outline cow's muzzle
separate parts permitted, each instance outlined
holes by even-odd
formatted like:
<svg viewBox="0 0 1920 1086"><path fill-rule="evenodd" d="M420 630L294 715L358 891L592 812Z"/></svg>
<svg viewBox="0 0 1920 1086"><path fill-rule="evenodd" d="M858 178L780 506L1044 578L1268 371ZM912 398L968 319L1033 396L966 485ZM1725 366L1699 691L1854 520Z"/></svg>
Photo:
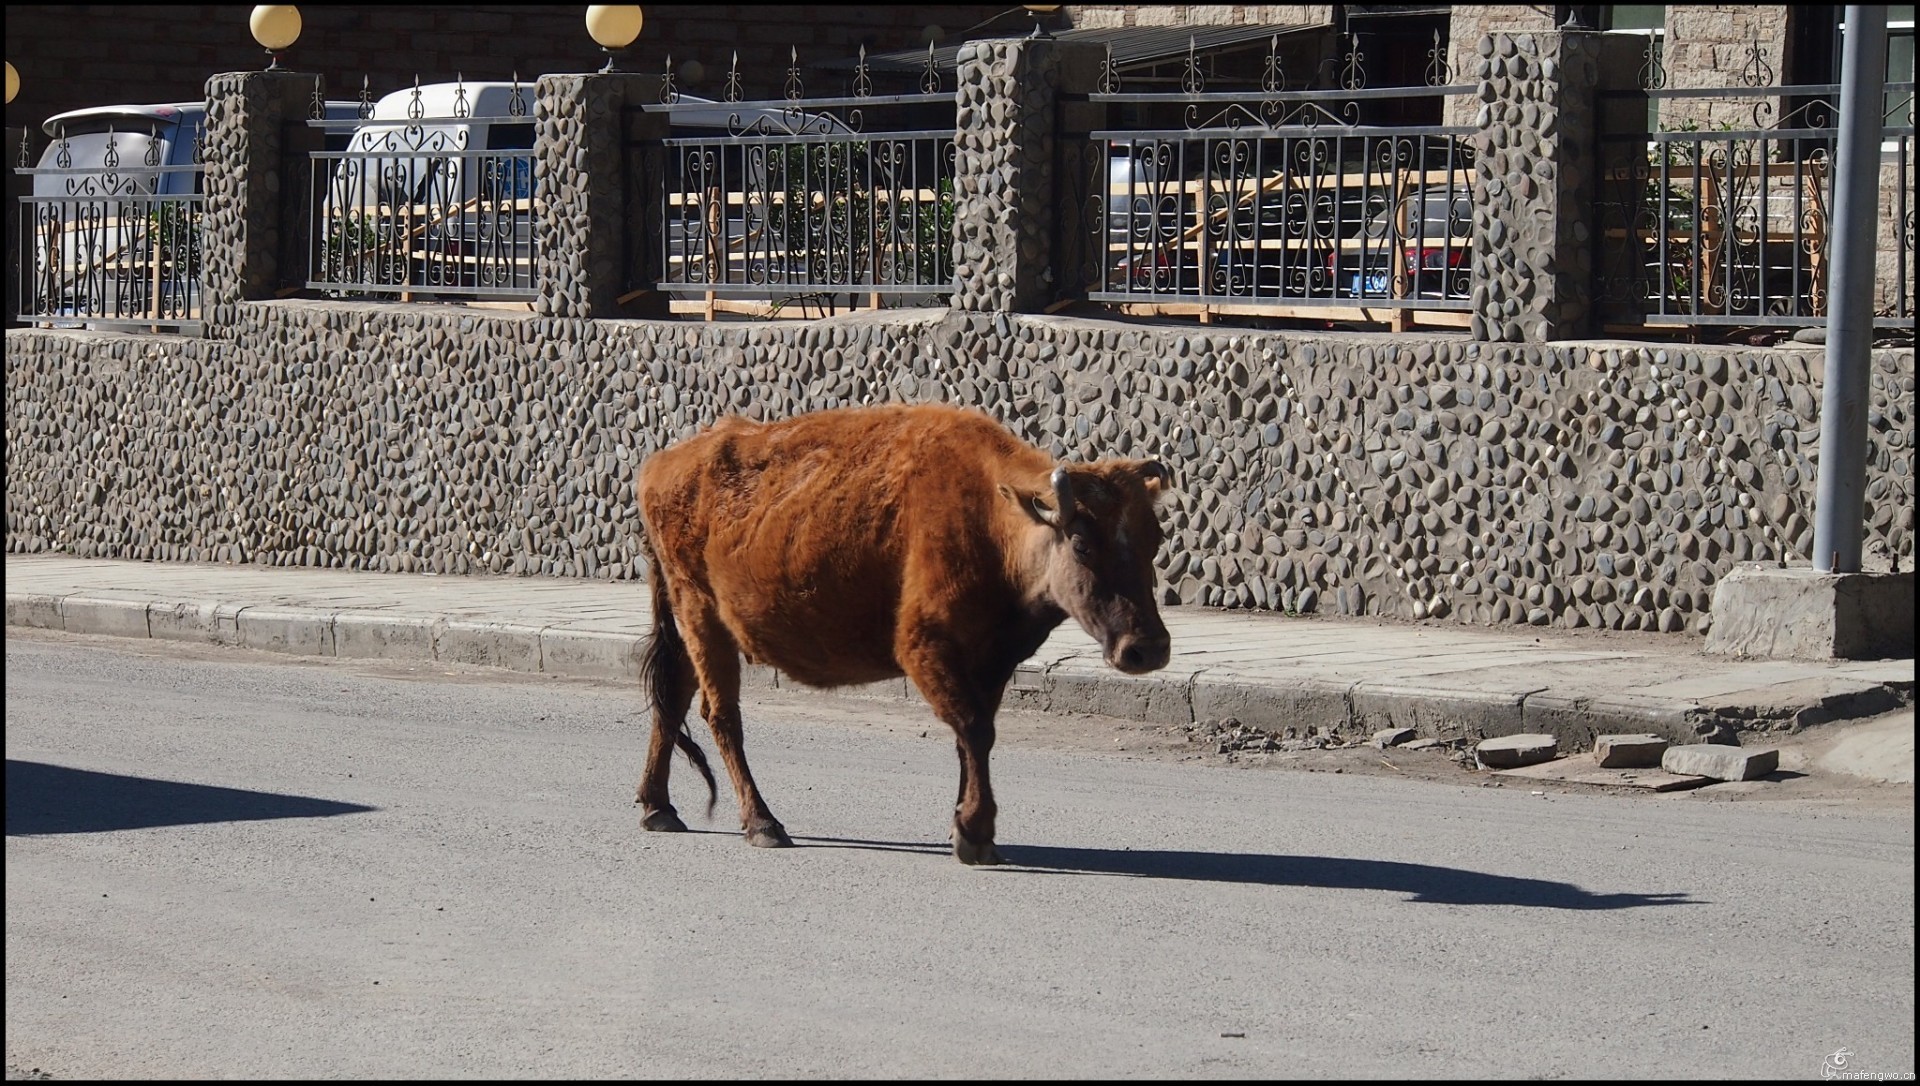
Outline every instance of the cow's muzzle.
<svg viewBox="0 0 1920 1086"><path fill-rule="evenodd" d="M1165 667L1170 657L1170 637L1163 631L1156 634L1138 635L1124 635L1114 640L1107 648L1105 654L1106 662L1116 669L1129 674L1143 674Z"/></svg>

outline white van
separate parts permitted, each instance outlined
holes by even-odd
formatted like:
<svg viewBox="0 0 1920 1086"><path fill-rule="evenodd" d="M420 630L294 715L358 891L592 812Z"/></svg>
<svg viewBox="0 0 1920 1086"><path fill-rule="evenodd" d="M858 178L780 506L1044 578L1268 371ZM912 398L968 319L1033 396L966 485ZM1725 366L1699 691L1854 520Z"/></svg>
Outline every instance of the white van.
<svg viewBox="0 0 1920 1086"><path fill-rule="evenodd" d="M50 140L31 173L31 188L21 207L23 237L31 237L32 266L22 268L16 312L23 319L58 327L182 325L198 320L202 170L194 158L206 124L204 101L86 107L54 115L41 124ZM329 118L354 117L357 105L346 100L325 103Z"/></svg>
<svg viewBox="0 0 1920 1086"><path fill-rule="evenodd" d="M370 288L480 296L527 293L532 288L533 87L522 84L483 81L423 85L388 94L352 129L343 149L315 156L314 191L320 211L308 262L309 286L342 291Z"/></svg>

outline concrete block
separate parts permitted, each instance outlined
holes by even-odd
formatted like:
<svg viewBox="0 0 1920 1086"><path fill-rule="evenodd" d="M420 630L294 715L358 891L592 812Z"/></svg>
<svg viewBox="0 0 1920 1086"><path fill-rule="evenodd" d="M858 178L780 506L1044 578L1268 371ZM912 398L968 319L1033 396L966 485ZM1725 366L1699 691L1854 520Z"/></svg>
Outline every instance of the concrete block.
<svg viewBox="0 0 1920 1086"><path fill-rule="evenodd" d="M639 679L638 656L642 639L631 635L592 631L548 628L541 631L541 667L544 672L557 675L635 682Z"/></svg>
<svg viewBox="0 0 1920 1086"><path fill-rule="evenodd" d="M1774 569L1745 567L1733 570L1713 588L1712 621L1705 645L1707 653L1810 659L1864 659L1914 656L1914 585L1912 572L1821 573L1809 568Z"/></svg>
<svg viewBox="0 0 1920 1086"><path fill-rule="evenodd" d="M146 638L150 636L147 600L128 600L69 595L61 598L62 628L71 633Z"/></svg>
<svg viewBox="0 0 1920 1086"><path fill-rule="evenodd" d="M1381 749L1391 748L1415 739L1417 733L1411 728L1390 728L1377 731L1372 738L1373 745Z"/></svg>
<svg viewBox="0 0 1920 1086"><path fill-rule="evenodd" d="M1339 731L1349 730L1351 723L1348 684L1307 681L1295 681L1285 685L1239 683L1226 680L1210 680L1206 671L1195 676L1192 689L1192 720L1233 717L1250 726L1271 732L1291 726L1303 730L1324 726Z"/></svg>
<svg viewBox="0 0 1920 1086"><path fill-rule="evenodd" d="M149 634L152 638L208 643L219 642L217 604L184 602L170 603L154 602L148 605Z"/></svg>
<svg viewBox="0 0 1920 1086"><path fill-rule="evenodd" d="M1117 671L1103 672L1056 669L1046 675L1046 709L1052 712L1078 712L1160 724L1185 724L1193 719L1187 681L1180 677L1168 678L1157 675L1131 676Z"/></svg>
<svg viewBox="0 0 1920 1086"><path fill-rule="evenodd" d="M1566 751L1590 749L1600 734L1650 734L1667 738L1671 743L1695 740L1694 721L1688 716L1694 705L1684 699L1609 692L1545 691L1528 696L1523 708L1527 731L1554 735Z"/></svg>
<svg viewBox="0 0 1920 1086"><path fill-rule="evenodd" d="M437 659L435 649L437 620L421 617L406 617L373 613L345 613L334 616L334 655L344 658L390 660L408 662L433 662Z"/></svg>
<svg viewBox="0 0 1920 1086"><path fill-rule="evenodd" d="M1757 779L1777 770L1780 752L1774 748L1751 749L1719 744L1691 744L1668 748L1661 758L1661 768L1667 772L1708 777L1716 780L1737 781Z"/></svg>
<svg viewBox="0 0 1920 1086"><path fill-rule="evenodd" d="M240 644L238 616L246 608L245 604L214 604L213 615L212 636L217 643L231 646Z"/></svg>
<svg viewBox="0 0 1920 1086"><path fill-rule="evenodd" d="M466 621L446 621L440 632L436 646L437 657L440 661L536 672L541 670L540 628L521 624Z"/></svg>
<svg viewBox="0 0 1920 1086"><path fill-rule="evenodd" d="M7 625L60 630L65 627L60 608L60 597L42 594L11 594L6 597L6 621Z"/></svg>
<svg viewBox="0 0 1920 1086"><path fill-rule="evenodd" d="M1509 692L1459 690L1439 691L1433 689L1362 682L1351 691L1353 723L1362 730L1401 727L1432 733L1472 732L1482 735L1503 735L1524 731L1523 695Z"/></svg>
<svg viewBox="0 0 1920 1086"><path fill-rule="evenodd" d="M1044 665L1033 659L1019 665L1005 689L1001 703L1003 709L1045 712L1048 704L1047 678Z"/></svg>
<svg viewBox="0 0 1920 1086"><path fill-rule="evenodd" d="M1594 753L1596 765L1602 768L1638 768L1659 766L1663 754L1671 744L1665 739L1651 734L1629 735L1614 734L1595 737Z"/></svg>
<svg viewBox="0 0 1920 1086"><path fill-rule="evenodd" d="M1534 764L1550 760L1557 756L1558 747L1554 735L1523 733L1482 740L1475 748L1476 759L1482 768L1505 769Z"/></svg>
<svg viewBox="0 0 1920 1086"><path fill-rule="evenodd" d="M255 607L247 607L237 614L238 643L244 647L303 655L333 656L333 616L328 613Z"/></svg>

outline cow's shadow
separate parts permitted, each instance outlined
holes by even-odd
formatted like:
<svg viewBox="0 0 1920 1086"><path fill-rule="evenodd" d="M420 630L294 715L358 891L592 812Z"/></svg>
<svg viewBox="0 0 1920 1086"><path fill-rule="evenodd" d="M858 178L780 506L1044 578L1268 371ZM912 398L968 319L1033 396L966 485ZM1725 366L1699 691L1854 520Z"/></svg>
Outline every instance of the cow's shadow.
<svg viewBox="0 0 1920 1086"><path fill-rule="evenodd" d="M7 759L5 777L5 836L101 832L200 823L328 816L374 810L362 805L314 798L98 772L36 762Z"/></svg>
<svg viewBox="0 0 1920 1086"><path fill-rule="evenodd" d="M1605 910L1665 905L1704 904L1684 893L1596 893L1565 883L1425 864L1323 856L1157 850L1125 850L1001 844L1000 851L1005 864L996 871L1054 874L1068 873L1226 883L1385 891L1409 895L1409 901L1465 905L1500 905L1577 910ZM948 855L947 845L796 836L794 840L805 845Z"/></svg>

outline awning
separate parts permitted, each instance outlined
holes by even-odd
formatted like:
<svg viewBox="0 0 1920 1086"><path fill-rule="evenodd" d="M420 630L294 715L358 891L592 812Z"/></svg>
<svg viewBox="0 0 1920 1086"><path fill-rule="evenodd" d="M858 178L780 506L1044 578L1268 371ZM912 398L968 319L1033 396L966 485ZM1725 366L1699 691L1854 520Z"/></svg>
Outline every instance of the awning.
<svg viewBox="0 0 1920 1086"><path fill-rule="evenodd" d="M1059 41L1110 45L1116 66L1121 68L1184 57L1191 47L1197 55L1308 31L1326 31L1326 24L1242 24L1224 25L1082 28L1057 31L1050 36ZM920 72L926 69L928 50L924 48L867 55L868 69L877 72ZM953 72L962 41L934 45L932 52L934 65L941 72ZM853 69L860 63L856 57L825 62L815 66L822 69ZM1017 31L979 37L1022 37Z"/></svg>

